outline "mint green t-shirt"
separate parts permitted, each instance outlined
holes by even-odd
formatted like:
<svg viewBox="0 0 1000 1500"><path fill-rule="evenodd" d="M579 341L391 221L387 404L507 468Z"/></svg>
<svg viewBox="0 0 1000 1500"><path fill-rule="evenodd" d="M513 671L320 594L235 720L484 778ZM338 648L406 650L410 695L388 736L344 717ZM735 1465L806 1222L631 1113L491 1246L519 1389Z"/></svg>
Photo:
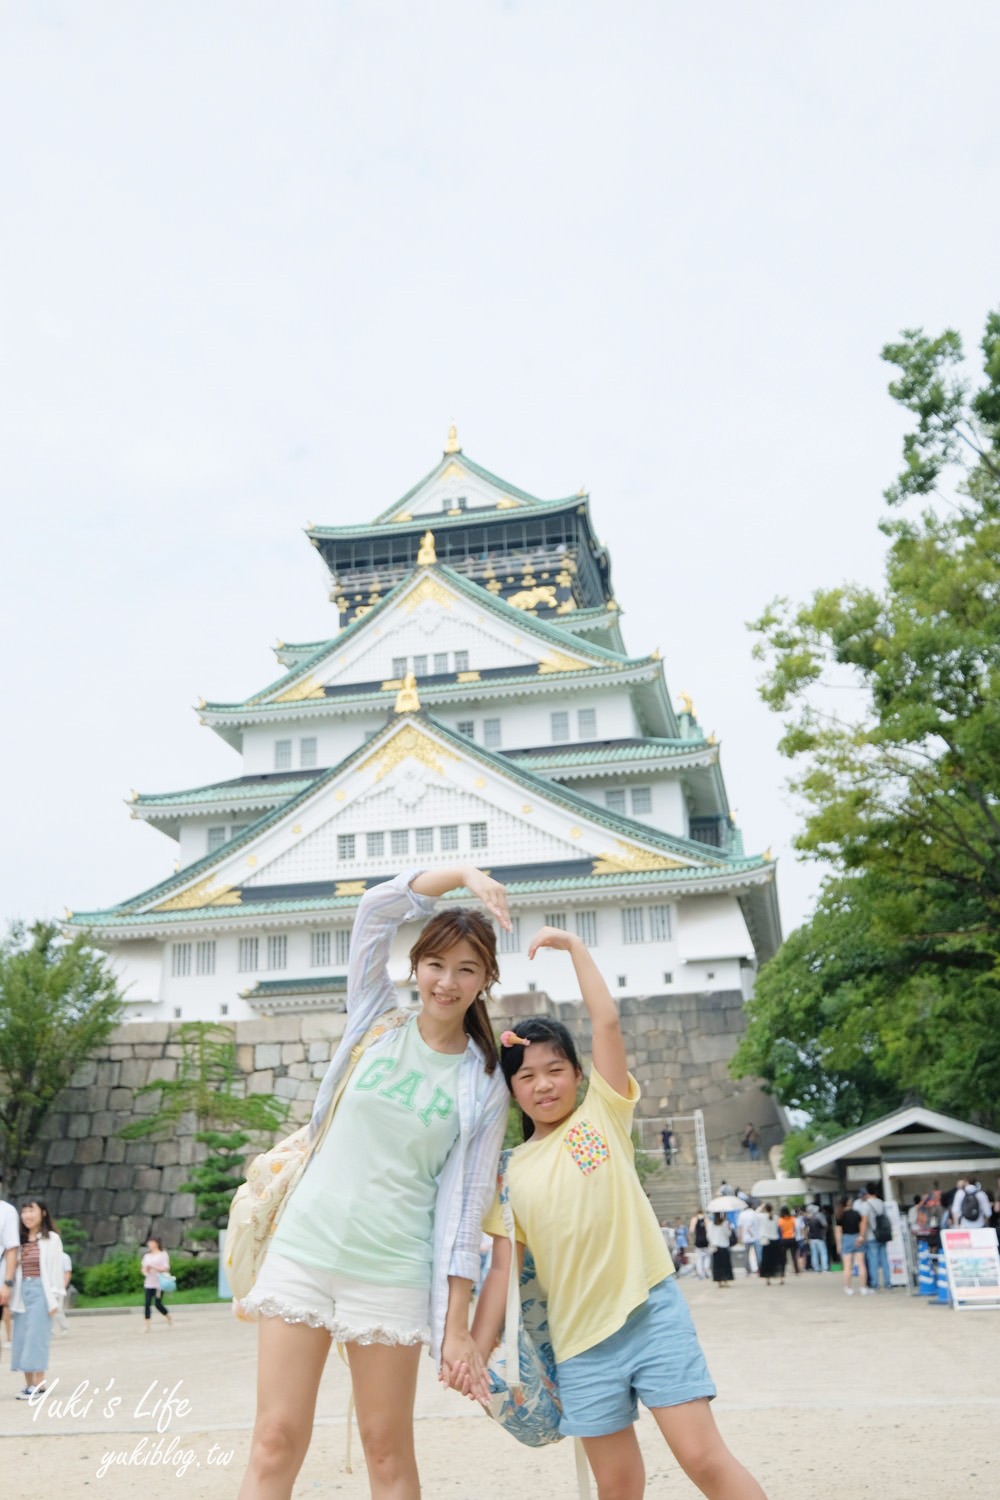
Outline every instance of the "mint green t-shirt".
<svg viewBox="0 0 1000 1500"><path fill-rule="evenodd" d="M326 1136L287 1205L271 1243L276 1252L316 1268L370 1282L414 1288L430 1287L434 1212L438 1176L459 1134L457 1091L462 1054L441 1054L424 1043L414 1017L361 1058L340 1100Z"/></svg>

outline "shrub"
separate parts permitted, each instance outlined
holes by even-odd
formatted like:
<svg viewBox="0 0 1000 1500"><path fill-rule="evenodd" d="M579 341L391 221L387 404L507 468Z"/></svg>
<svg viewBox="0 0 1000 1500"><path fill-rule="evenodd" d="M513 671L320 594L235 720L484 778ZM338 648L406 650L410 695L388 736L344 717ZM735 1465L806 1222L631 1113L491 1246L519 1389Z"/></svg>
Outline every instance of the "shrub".
<svg viewBox="0 0 1000 1500"><path fill-rule="evenodd" d="M87 1296L97 1297L119 1293L135 1292L141 1294L143 1279L139 1258L136 1254L118 1253L98 1265L84 1269L81 1274L81 1291Z"/></svg>
<svg viewBox="0 0 1000 1500"><path fill-rule="evenodd" d="M194 1258L171 1258L171 1269L176 1279L179 1290L197 1287L217 1287L219 1260L216 1255Z"/></svg>

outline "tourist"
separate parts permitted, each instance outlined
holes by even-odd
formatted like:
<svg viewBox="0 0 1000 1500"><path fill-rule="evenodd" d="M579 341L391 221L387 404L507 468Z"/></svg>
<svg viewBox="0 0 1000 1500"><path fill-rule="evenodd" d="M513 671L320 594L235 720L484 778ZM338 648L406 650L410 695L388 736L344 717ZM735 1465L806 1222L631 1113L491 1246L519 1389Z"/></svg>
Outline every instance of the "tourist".
<svg viewBox="0 0 1000 1500"><path fill-rule="evenodd" d="M878 1195L878 1183L868 1182L861 1195L864 1235L864 1247L868 1285L872 1291L878 1291L880 1272L884 1289L888 1291L891 1287L891 1273L888 1254L888 1242L878 1237L881 1224L887 1225L885 1203Z"/></svg>
<svg viewBox="0 0 1000 1500"><path fill-rule="evenodd" d="M11 1338L10 1299L14 1284L20 1241L19 1218L15 1206L3 1198L3 1178L0 1174L0 1262L2 1266L2 1275L0 1283L0 1324L9 1342Z"/></svg>
<svg viewBox="0 0 1000 1500"><path fill-rule="evenodd" d="M692 1218L689 1225L689 1237L695 1251L695 1271L698 1279L708 1279L711 1271L711 1249L708 1231L708 1222L704 1211L699 1209Z"/></svg>
<svg viewBox="0 0 1000 1500"><path fill-rule="evenodd" d="M807 1230L810 1267L813 1272L826 1272L830 1269L827 1243L828 1220L816 1203L808 1205L807 1216Z"/></svg>
<svg viewBox="0 0 1000 1500"><path fill-rule="evenodd" d="M783 1284L785 1276L785 1255L780 1228L771 1203L766 1201L762 1209L758 1211L758 1234L761 1245L761 1276L769 1288L771 1280L778 1277Z"/></svg>
<svg viewBox="0 0 1000 1500"><path fill-rule="evenodd" d="M518 1235L532 1252L540 1285L544 1288L562 1412L561 1432L581 1438L602 1500L612 1496L640 1497L645 1487L643 1463L634 1428L638 1399L646 1405L679 1463L702 1493L718 1500L763 1500L760 1486L726 1448L709 1407L714 1388L656 1222L635 1176L631 1128L640 1090L628 1070L616 1003L581 938L559 928L543 927L528 946L529 959L545 948L569 953L591 1024L593 1059L585 1101L577 1108L577 1085L583 1077L571 1035L560 1023L537 1017L521 1020L501 1037L501 1065L524 1121L525 1143L511 1154L505 1178ZM482 1358L488 1357L503 1326L512 1249L496 1199L484 1224L495 1235L493 1268L477 1307L474 1332Z"/></svg>
<svg viewBox="0 0 1000 1500"><path fill-rule="evenodd" d="M951 1214L954 1224L959 1227L974 1228L988 1227L992 1213L992 1207L989 1197L976 1180L969 1180L956 1194L952 1204Z"/></svg>
<svg viewBox="0 0 1000 1500"><path fill-rule="evenodd" d="M733 1231L726 1214L715 1212L708 1228L709 1241L712 1248L712 1279L719 1290L734 1280L731 1255L731 1247Z"/></svg>
<svg viewBox="0 0 1000 1500"><path fill-rule="evenodd" d="M758 1212L748 1204L740 1213L737 1221L736 1230L739 1241L745 1248L748 1274L759 1273L761 1265L761 1242Z"/></svg>
<svg viewBox="0 0 1000 1500"><path fill-rule="evenodd" d="M19 1241L20 1248L11 1301L13 1320L13 1340L11 1368L24 1373L25 1385L17 1394L17 1399L27 1400L45 1392L45 1374L48 1364L53 1319L58 1313L64 1294L62 1270L62 1244L45 1203L35 1198L27 1198L21 1206Z"/></svg>
<svg viewBox="0 0 1000 1500"><path fill-rule="evenodd" d="M841 1201L837 1217L837 1245L842 1263L845 1295L854 1295L853 1278L856 1273L862 1295L869 1293L863 1248L864 1232L864 1218L846 1195Z"/></svg>
<svg viewBox="0 0 1000 1500"><path fill-rule="evenodd" d="M163 1301L163 1296L161 1276L170 1273L169 1256L158 1237L150 1236L146 1243L146 1252L142 1258L141 1265L144 1281L144 1315L143 1328L145 1333L149 1334L151 1323L151 1308L155 1304L158 1312L165 1318L168 1327L172 1327L173 1321L172 1316Z"/></svg>
<svg viewBox="0 0 1000 1500"><path fill-rule="evenodd" d="M668 1127L661 1132L661 1141L664 1160L664 1164L668 1168L672 1166L674 1156L676 1149L676 1138L672 1129Z"/></svg>
<svg viewBox="0 0 1000 1500"><path fill-rule="evenodd" d="M790 1262L796 1275L800 1274L796 1250L796 1220L789 1206L784 1205L779 1209L778 1220L778 1226L781 1242L781 1251L786 1265Z"/></svg>
<svg viewBox="0 0 1000 1500"><path fill-rule="evenodd" d="M747 1151L750 1162L757 1162L760 1158L761 1152L759 1131L753 1122L748 1122L740 1142L741 1147Z"/></svg>
<svg viewBox="0 0 1000 1500"><path fill-rule="evenodd" d="M485 915L449 908L431 918L409 951L420 1005L398 1025L389 1024L358 1059L326 1128L329 1109L360 1045L379 1018L397 1008L397 989L387 969L394 934L405 921L430 916L436 898L463 884L506 931L511 928L504 887L467 864L397 876L366 891L358 907L350 948L347 1027L319 1090L312 1122L319 1144L280 1218L254 1286L241 1305L242 1315L260 1318L256 1424L239 1500L266 1500L289 1496L310 1441L320 1377L333 1340L346 1346L371 1495L379 1500L414 1500L420 1494L412 1426L420 1347L428 1342L443 1381L460 1365L469 1395L485 1401L488 1390L485 1368L469 1330L470 1295L480 1269L481 1218L492 1194L509 1105L485 1001L497 974L495 929Z"/></svg>

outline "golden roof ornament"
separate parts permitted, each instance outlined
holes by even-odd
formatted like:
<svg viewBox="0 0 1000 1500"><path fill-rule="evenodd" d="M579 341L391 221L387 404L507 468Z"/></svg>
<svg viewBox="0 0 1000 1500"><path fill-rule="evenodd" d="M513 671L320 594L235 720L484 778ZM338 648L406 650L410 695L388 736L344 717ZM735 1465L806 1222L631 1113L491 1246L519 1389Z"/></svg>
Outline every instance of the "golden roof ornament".
<svg viewBox="0 0 1000 1500"><path fill-rule="evenodd" d="M692 697L687 693L683 691L680 695L680 713L689 715L694 719L695 713Z"/></svg>
<svg viewBox="0 0 1000 1500"><path fill-rule="evenodd" d="M420 702L414 673L410 671L405 676L402 687L397 695L395 705L395 714L401 714L415 712L420 709Z"/></svg>
<svg viewBox="0 0 1000 1500"><path fill-rule="evenodd" d="M462 452L458 438L456 425L453 421L449 427L445 446L443 450L445 454L453 454Z"/></svg>
<svg viewBox="0 0 1000 1500"><path fill-rule="evenodd" d="M429 566L437 563L434 534L428 529L422 536L420 547L418 551L417 562L419 566Z"/></svg>

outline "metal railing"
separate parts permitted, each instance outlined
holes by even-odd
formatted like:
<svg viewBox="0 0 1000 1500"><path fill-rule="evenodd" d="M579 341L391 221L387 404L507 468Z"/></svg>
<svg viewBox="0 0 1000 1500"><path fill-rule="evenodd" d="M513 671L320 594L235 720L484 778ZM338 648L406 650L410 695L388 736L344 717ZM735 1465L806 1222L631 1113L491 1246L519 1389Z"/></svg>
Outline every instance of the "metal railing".
<svg viewBox="0 0 1000 1500"><path fill-rule="evenodd" d="M675 1130L676 1125L691 1123L693 1127L695 1163L699 1204L704 1209L712 1197L711 1170L703 1112L696 1110L691 1114L662 1117L642 1117L634 1121L640 1133L640 1149L647 1155L662 1156L662 1145L648 1146L643 1140L643 1132L646 1127L653 1128L657 1142L665 1129Z"/></svg>

